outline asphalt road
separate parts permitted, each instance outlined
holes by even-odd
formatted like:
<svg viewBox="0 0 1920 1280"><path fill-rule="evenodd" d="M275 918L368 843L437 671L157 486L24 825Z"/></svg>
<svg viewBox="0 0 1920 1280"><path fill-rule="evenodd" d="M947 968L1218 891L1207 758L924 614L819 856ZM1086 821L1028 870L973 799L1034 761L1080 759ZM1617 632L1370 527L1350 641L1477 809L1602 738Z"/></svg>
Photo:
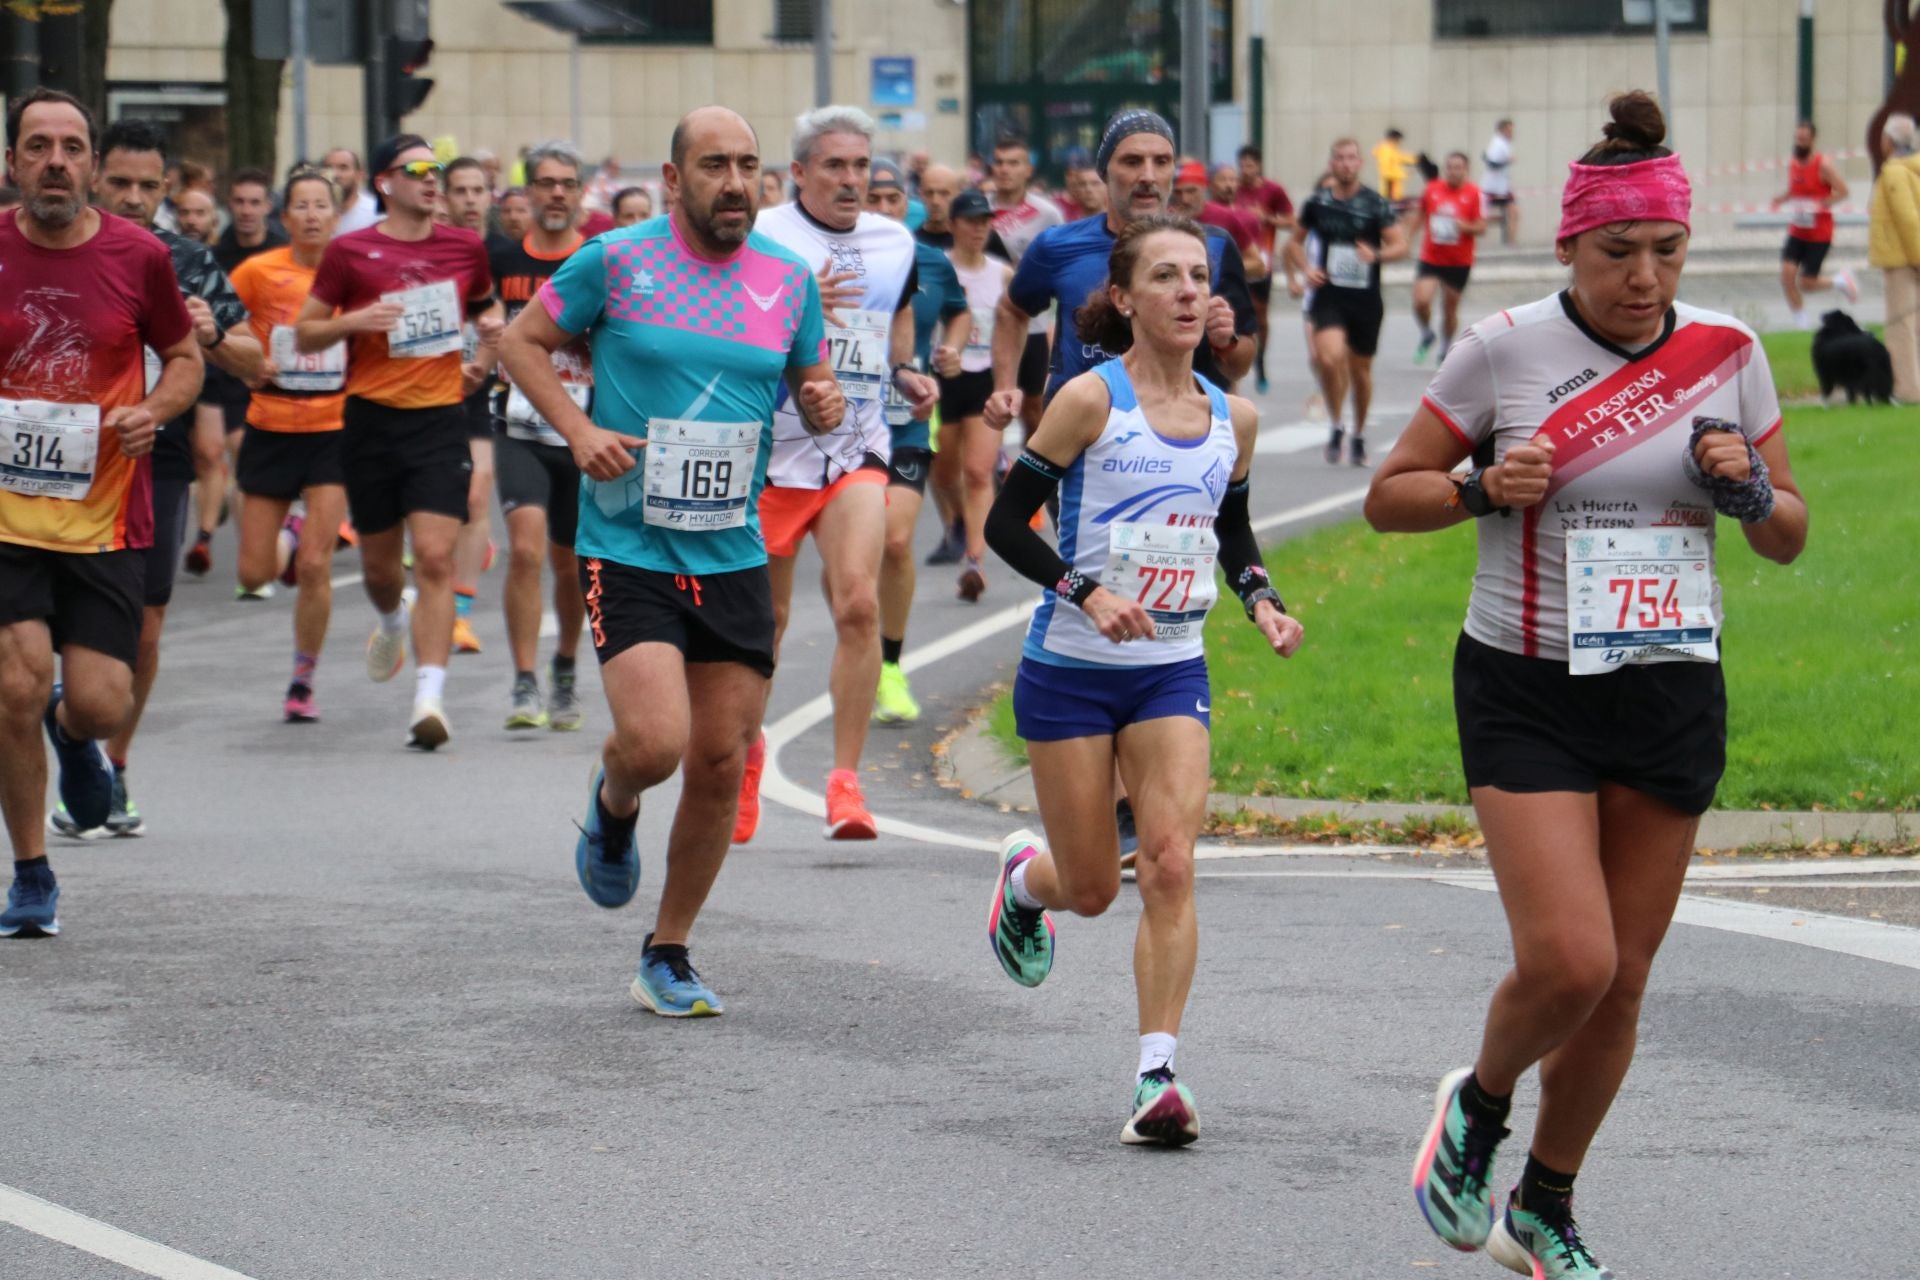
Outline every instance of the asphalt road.
<svg viewBox="0 0 1920 1280"><path fill-rule="evenodd" d="M914 675L923 721L872 736L867 793L882 816L929 828L942 839L826 844L814 816L771 802L757 840L734 853L694 942L697 963L729 1005L721 1019L670 1023L635 1008L624 991L650 918L673 789L649 798L640 828L647 875L637 904L617 914L588 905L572 877L573 827L605 714L590 663L581 669L588 733L508 735L498 571L482 587L483 656L457 659L449 686L452 747L427 757L401 750L409 686L368 684L358 655L371 615L355 585L340 590L314 727L279 724L291 599L242 606L229 599L233 548L223 533L213 580L181 584L160 683L130 774L151 833L141 840L54 846L66 934L0 949L0 1095L12 1142L0 1185L0 1276L21 1280L153 1276L271 1280L1058 1274L1325 1277L1494 1274L1494 1264L1441 1247L1414 1210L1406 1179L1438 1076L1472 1057L1485 1000L1507 957L1503 917L1482 873L1335 855L1208 859L1198 888L1204 953L1177 1065L1201 1101L1203 1140L1181 1153L1120 1146L1134 1062L1130 897L1101 920L1062 920L1056 973L1036 992L1008 984L989 955L981 927L1004 817L935 784L931 744L1012 667L1018 630L981 623L1029 594L1002 571L980 607L954 602L945 573L925 570L907 650L939 653ZM1655 973L1637 1066L1580 1182L1588 1239L1623 1280L1915 1275L1920 935L1879 904L1913 901L1913 888L1785 888L1722 882L1692 894ZM1324 465L1299 422L1307 390L1292 323L1280 326L1256 513L1274 517L1361 487L1365 477ZM795 731L779 761L797 789L819 791L828 730L801 714L822 688L831 635L821 607L802 601L769 717ZM1377 454L1418 398L1409 323L1395 318L1382 362ZM143 1255L102 1223L180 1252Z"/></svg>

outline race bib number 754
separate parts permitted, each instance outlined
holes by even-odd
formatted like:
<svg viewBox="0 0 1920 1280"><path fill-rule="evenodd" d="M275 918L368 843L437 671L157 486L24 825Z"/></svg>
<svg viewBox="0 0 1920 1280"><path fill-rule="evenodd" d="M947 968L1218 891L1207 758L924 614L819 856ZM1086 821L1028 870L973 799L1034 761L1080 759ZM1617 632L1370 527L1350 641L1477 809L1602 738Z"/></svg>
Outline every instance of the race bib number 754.
<svg viewBox="0 0 1920 1280"><path fill-rule="evenodd" d="M1575 675L1604 673L1628 665L1675 661L1717 661L1717 637L1712 608L1713 576L1706 534L1696 529L1646 529L1568 534L1565 544L1570 670Z"/></svg>

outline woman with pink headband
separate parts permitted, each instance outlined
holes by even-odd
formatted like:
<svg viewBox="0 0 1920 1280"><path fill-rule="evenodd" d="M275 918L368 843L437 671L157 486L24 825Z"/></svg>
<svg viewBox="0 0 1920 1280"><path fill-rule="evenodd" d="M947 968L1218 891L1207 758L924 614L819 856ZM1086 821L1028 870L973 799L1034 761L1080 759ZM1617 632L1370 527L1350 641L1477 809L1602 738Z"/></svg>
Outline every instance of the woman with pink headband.
<svg viewBox="0 0 1920 1280"><path fill-rule="evenodd" d="M1378 531L1426 532L1474 521L1479 562L1454 663L1455 706L1466 778L1508 919L1515 961L1494 992L1475 1064L1446 1074L1413 1173L1413 1194L1432 1230L1456 1249L1486 1248L1504 1266L1540 1280L1604 1280L1572 1217L1572 1183L1630 1065L1643 990L1681 889L1700 816L1711 804L1725 761L1726 696L1718 660L1722 617L1712 558L1717 516L1731 517L1760 556L1788 564L1805 546L1808 511L1792 480L1770 370L1754 333L1735 319L1674 301L1690 235L1690 187L1680 159L1662 145L1666 122L1644 92L1614 98L1604 139L1570 167L1555 253L1573 271L1567 290L1481 321L1455 345L1371 488L1365 514ZM1523 1173L1496 1217L1492 1165L1519 1077L1538 1063L1541 1097Z"/></svg>

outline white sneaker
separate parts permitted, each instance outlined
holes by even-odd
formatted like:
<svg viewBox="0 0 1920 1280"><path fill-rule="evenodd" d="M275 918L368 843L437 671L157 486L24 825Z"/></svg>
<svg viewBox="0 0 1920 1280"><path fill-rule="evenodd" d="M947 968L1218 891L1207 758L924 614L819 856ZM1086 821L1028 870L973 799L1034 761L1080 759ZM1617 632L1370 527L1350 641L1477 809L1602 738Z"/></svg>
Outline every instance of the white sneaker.
<svg viewBox="0 0 1920 1280"><path fill-rule="evenodd" d="M366 669L370 679L377 683L385 683L396 677L405 666L409 626L404 626L390 635L377 623L366 645ZM403 600L402 613L410 615L410 605Z"/></svg>
<svg viewBox="0 0 1920 1280"><path fill-rule="evenodd" d="M1793 314L1791 323L1794 328L1803 331L1811 331L1816 327L1812 316L1804 310Z"/></svg>
<svg viewBox="0 0 1920 1280"><path fill-rule="evenodd" d="M416 699L407 747L431 751L450 740L450 729L441 699Z"/></svg>
<svg viewBox="0 0 1920 1280"><path fill-rule="evenodd" d="M1845 297L1850 305L1857 305L1859 297L1859 288L1856 278L1850 270L1841 269L1833 278L1834 287Z"/></svg>

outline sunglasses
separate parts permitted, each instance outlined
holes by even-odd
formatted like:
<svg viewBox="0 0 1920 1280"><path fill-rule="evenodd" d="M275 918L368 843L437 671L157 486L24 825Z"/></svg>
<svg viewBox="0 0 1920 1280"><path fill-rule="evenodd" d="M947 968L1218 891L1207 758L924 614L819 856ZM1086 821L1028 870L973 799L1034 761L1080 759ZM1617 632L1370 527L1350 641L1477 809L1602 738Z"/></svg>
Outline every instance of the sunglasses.
<svg viewBox="0 0 1920 1280"><path fill-rule="evenodd" d="M424 180L430 177L438 178L444 175L445 165L437 161L417 160L392 167L388 172L398 171L415 180Z"/></svg>

